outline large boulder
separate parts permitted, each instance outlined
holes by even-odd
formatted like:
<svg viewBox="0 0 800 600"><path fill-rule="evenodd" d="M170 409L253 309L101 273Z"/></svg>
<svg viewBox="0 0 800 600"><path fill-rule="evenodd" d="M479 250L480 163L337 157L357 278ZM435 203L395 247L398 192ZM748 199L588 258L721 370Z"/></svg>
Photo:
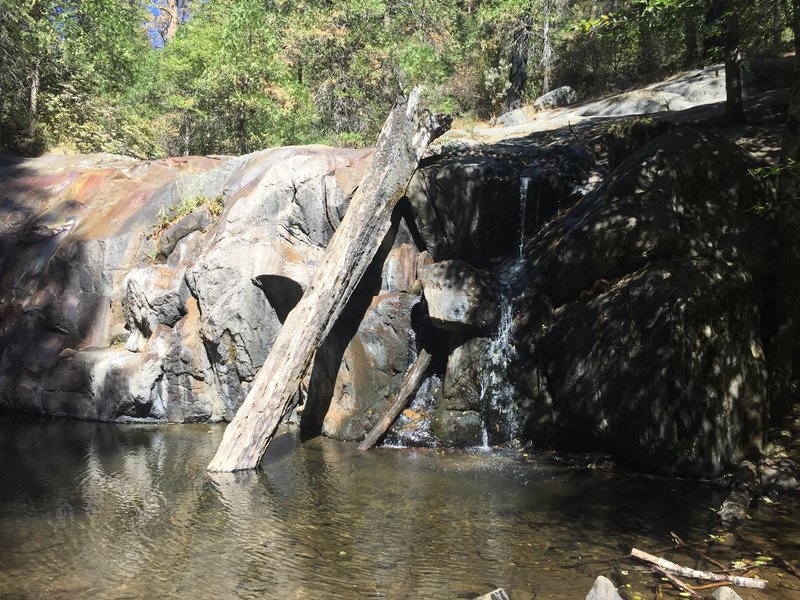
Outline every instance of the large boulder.
<svg viewBox="0 0 800 600"><path fill-rule="evenodd" d="M553 224L533 240L517 281L512 342L518 352L516 371L529 407L524 415L529 438L554 440L572 447L605 447L630 464L650 470L711 476L760 448L766 429L766 370L761 338L762 281L771 269L773 246L767 223L752 209L769 199L770 190L749 174L749 158L731 142L710 134L683 129L662 135L623 163L601 188L585 197L562 221Z"/></svg>
<svg viewBox="0 0 800 600"><path fill-rule="evenodd" d="M563 107L568 106L577 102L578 98L577 92L570 86L563 86L552 90L536 99L533 104L533 107L538 110L543 110Z"/></svg>
<svg viewBox="0 0 800 600"><path fill-rule="evenodd" d="M436 327L448 330L472 332L485 332L494 329L500 317L499 294L498 285L487 272L477 269L462 261L450 260L429 265L420 269L419 276L431 320Z"/></svg>
<svg viewBox="0 0 800 600"><path fill-rule="evenodd" d="M22 410L89 418L116 418L118 403L103 391L127 386L128 375L140 378L130 384L139 389L150 370L136 371L142 358L108 345L120 339L125 322L121 300L125 276L144 261L146 255L154 250L149 236L159 214L177 202L176 180L198 176L223 164L221 160L192 157L143 163L123 157L99 155L91 156L55 156L6 162L0 169L0 194L4 201L4 224L0 235L3 248L0 303L0 404ZM131 405L146 403L144 392L133 391ZM136 419L144 411L135 408Z"/></svg>
<svg viewBox="0 0 800 600"><path fill-rule="evenodd" d="M366 151L346 151L308 147L269 150L251 155L226 181L225 209L210 241L186 270L186 281L200 308L200 334L210 359L225 409L222 416L229 420L246 396L252 381L267 355L283 321L310 281L358 180Z"/></svg>
<svg viewBox="0 0 800 600"><path fill-rule="evenodd" d="M49 157L0 165L0 191L8 209L0 234L3 290L0 294L0 403L24 410L97 419L197 420L207 418L230 418L242 400L283 319L302 293L358 182L368 150L345 151L318 147L276 149L227 160L196 158L141 162L118 157ZM226 209L217 224L204 207L153 235L165 215L204 199L223 199ZM398 251L388 278L396 288L413 286L406 263L416 264L413 253ZM128 336L127 350L117 345Z"/></svg>

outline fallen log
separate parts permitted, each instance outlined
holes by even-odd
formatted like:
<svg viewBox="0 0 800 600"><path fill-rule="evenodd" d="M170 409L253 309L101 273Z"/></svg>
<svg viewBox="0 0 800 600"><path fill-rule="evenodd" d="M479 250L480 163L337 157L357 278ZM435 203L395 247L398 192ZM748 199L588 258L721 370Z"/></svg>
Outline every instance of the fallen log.
<svg viewBox="0 0 800 600"><path fill-rule="evenodd" d="M664 577L674 586L678 589L689 594L691 596L695 598L702 599L702 596L699 594L692 588L679 579L674 575L665 569L654 565L653 569Z"/></svg>
<svg viewBox="0 0 800 600"><path fill-rule="evenodd" d="M758 478L756 467L750 461L743 461L739 466L729 493L718 512L722 528L726 531L732 531L741 525L747 518L747 510L756 491Z"/></svg>
<svg viewBox="0 0 800 600"><path fill-rule="evenodd" d="M256 468L284 415L290 406L298 385L307 371L315 352L340 314L376 253L390 227L392 211L402 196L427 145L449 127L449 119L440 122L426 111L419 110L420 88L414 88L407 99L399 98L384 125L366 172L338 228L332 237L313 279L299 302L288 315L264 364L256 376L245 400L226 430L221 443L208 469L217 473Z"/></svg>
<svg viewBox="0 0 800 600"><path fill-rule="evenodd" d="M766 586L766 581L761 579L714 573L697 570L682 566L662 558L646 553L633 547L630 554L634 557L657 566L663 569L689 578L721 582L722 581L728 582L741 587L764 589Z"/></svg>
<svg viewBox="0 0 800 600"><path fill-rule="evenodd" d="M425 349L421 349L412 366L406 374L394 401L390 403L383 415L359 445L357 450L364 451L372 448L391 425L405 406L420 384L425 373L431 361L431 355Z"/></svg>

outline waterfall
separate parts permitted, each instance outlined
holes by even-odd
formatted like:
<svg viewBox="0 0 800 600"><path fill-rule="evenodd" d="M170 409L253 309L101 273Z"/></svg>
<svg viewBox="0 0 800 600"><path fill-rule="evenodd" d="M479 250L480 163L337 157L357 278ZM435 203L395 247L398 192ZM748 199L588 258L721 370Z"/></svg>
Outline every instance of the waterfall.
<svg viewBox="0 0 800 600"><path fill-rule="evenodd" d="M520 178L519 205L520 230L519 243L519 256L522 256L524 248L525 235L527 212L527 207L528 193L531 177L523 174Z"/></svg>
<svg viewBox="0 0 800 600"><path fill-rule="evenodd" d="M502 428L504 438L513 443L517 438L518 418L518 410L515 402L516 394L508 372L508 367L514 358L515 352L511 339L513 320L513 291L510 284L524 262L519 259L512 263L504 275L500 279L500 304L501 312L498 326L489 343L486 368L482 371L480 385L481 402L483 409L483 423L482 440L484 449L489 447L489 432L487 426L487 415L491 414L493 424Z"/></svg>

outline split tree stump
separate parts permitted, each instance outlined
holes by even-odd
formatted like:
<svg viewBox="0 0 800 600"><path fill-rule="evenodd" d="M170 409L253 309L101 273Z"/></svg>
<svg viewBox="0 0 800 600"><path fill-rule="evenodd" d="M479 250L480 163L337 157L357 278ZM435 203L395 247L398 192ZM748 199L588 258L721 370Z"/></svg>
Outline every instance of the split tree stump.
<svg viewBox="0 0 800 600"><path fill-rule="evenodd" d="M333 235L312 281L299 302L289 314L264 364L258 373L244 402L227 428L216 454L208 467L209 471L226 472L257 468L301 381L305 374L317 349L328 333L373 259L390 227L392 210L402 197L424 151L429 143L449 127L449 120L441 123L426 111L419 110L420 88L414 88L407 99L399 98L384 125L368 167L339 227Z"/></svg>

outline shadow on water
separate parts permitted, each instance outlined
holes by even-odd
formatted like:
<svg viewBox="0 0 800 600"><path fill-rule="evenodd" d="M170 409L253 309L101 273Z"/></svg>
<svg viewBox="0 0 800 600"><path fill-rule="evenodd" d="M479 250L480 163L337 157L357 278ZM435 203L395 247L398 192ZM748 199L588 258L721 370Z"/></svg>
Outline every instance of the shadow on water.
<svg viewBox="0 0 800 600"><path fill-rule="evenodd" d="M359 454L354 445L318 438L300 444L296 430L285 431L274 442L260 472L207 475L204 468L220 440L224 427L212 425L155 426L99 424L2 416L0 425L0 584L4 599L36 597L159 598L471 598L501 585L515 598L583 598L596 575L629 570L632 589L646 595L653 578L629 565L624 557L632 545L653 550L669 545L669 530L692 542L703 539L712 496L703 484L563 467L520 454L385 449ZM799 558L796 539L784 533L777 543L786 558ZM782 527L778 514L759 516L768 535ZM792 597L772 589L770 598Z"/></svg>

